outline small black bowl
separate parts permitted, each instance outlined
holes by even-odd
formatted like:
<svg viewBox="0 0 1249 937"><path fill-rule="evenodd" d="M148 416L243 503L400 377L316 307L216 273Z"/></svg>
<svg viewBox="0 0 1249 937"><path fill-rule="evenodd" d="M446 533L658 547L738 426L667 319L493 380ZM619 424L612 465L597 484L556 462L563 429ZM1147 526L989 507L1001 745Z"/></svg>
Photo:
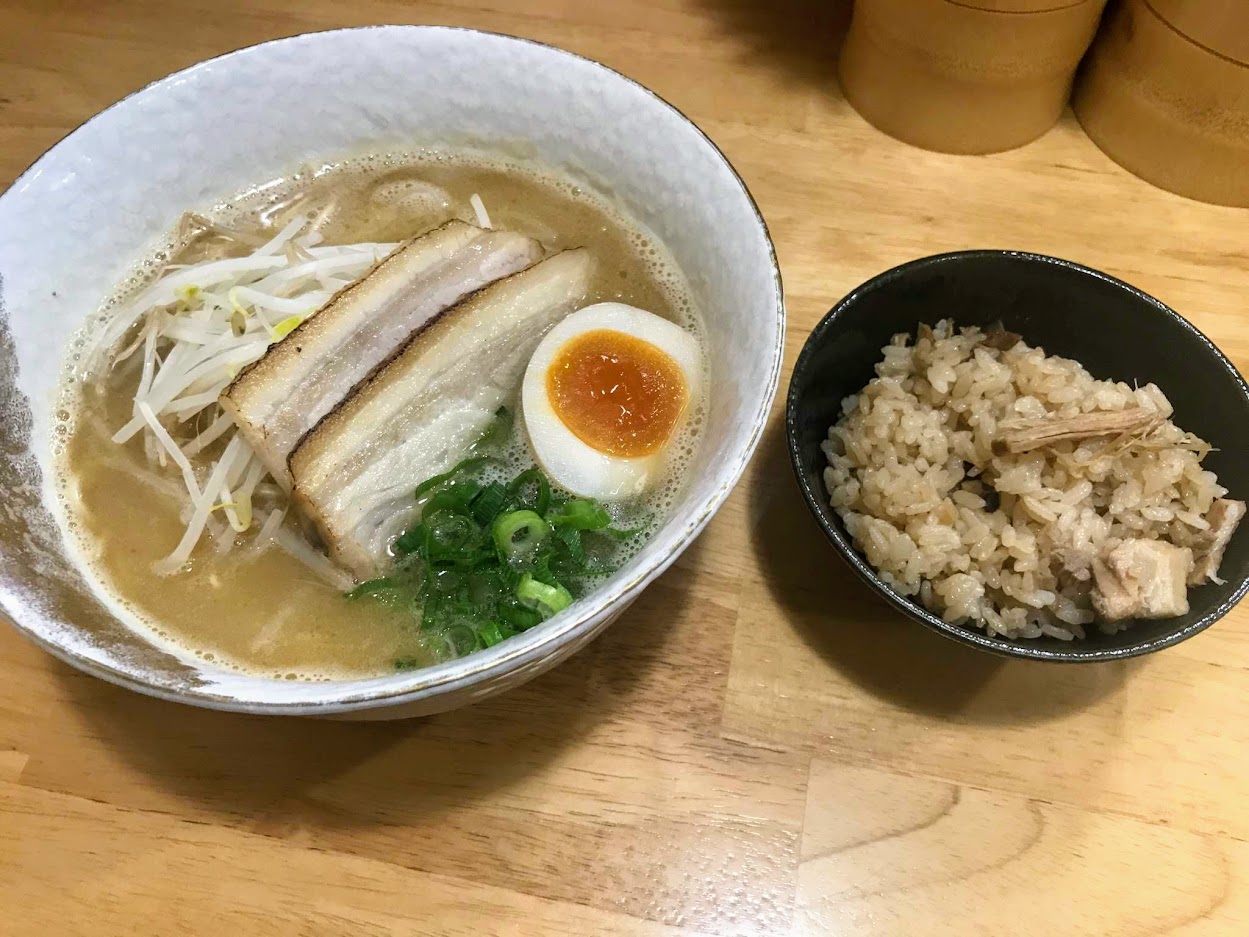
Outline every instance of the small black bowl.
<svg viewBox="0 0 1249 937"><path fill-rule="evenodd" d="M886 271L852 291L827 314L810 335L795 365L787 402L786 430L794 471L811 512L840 553L872 588L906 615L957 641L1001 655L1053 661L1095 661L1125 658L1159 650L1198 633L1228 613L1249 587L1249 523L1232 538L1219 571L1226 584L1209 584L1189 590L1190 613L1176 618L1136 622L1112 636L1090 626L1085 640L1063 641L1049 637L1012 641L943 621L881 581L855 548L830 502L822 480L826 460L819 446L840 415L841 400L866 386L892 335L951 317L956 325L988 327L997 321L1048 353L1078 360L1097 378L1159 385L1174 406L1176 423L1216 447L1204 463L1236 499L1249 498L1249 387L1228 359L1199 331L1163 303L1116 279L1075 263L1037 254L980 249L926 257Z"/></svg>

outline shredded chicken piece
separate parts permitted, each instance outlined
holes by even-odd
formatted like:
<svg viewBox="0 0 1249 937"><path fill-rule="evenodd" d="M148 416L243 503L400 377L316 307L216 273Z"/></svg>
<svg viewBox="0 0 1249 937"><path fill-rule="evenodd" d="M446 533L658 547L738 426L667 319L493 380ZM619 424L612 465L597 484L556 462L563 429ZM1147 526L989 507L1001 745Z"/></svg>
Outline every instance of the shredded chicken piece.
<svg viewBox="0 0 1249 937"><path fill-rule="evenodd" d="M1086 413L1075 417L1057 419L1050 417L1029 420L1003 421L998 438L994 442L995 451L1017 454L1027 452L1063 441L1147 432L1163 421L1161 415L1152 410L1139 407L1120 411Z"/></svg>
<svg viewBox="0 0 1249 937"><path fill-rule="evenodd" d="M1205 544L1194 550L1194 563L1187 582L1193 586L1200 585L1208 581L1219 582L1218 572L1226 547L1238 525L1246 513L1246 502L1224 499L1215 500L1205 519L1211 527L1206 533Z"/></svg>
<svg viewBox="0 0 1249 937"><path fill-rule="evenodd" d="M1131 539L1121 542L1092 564L1096 584L1091 597L1096 610L1107 622L1131 618L1150 619L1174 617L1188 613L1187 582L1193 563L1192 550L1162 541Z"/></svg>

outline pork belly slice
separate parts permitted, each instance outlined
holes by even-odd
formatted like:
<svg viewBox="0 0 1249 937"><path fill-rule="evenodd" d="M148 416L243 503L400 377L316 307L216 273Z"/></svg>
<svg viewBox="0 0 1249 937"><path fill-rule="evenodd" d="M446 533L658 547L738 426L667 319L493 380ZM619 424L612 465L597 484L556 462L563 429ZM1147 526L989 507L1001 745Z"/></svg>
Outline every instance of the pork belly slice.
<svg viewBox="0 0 1249 937"><path fill-rule="evenodd" d="M399 353L303 439L290 459L295 501L316 524L334 560L361 579L383 574L391 564L390 544L415 519L414 486L456 465L489 425L499 407L514 398L526 365L539 341L554 324L587 302L592 274L592 258L585 249L564 251L489 287L451 309L418 334Z"/></svg>
<svg viewBox="0 0 1249 937"><path fill-rule="evenodd" d="M290 483L286 461L301 437L338 404L378 366L392 356L411 334L471 293L530 266L543 256L539 242L512 232L489 231L455 220L401 246L362 278L339 292L317 313L273 346L224 390L219 401L277 480Z"/></svg>
<svg viewBox="0 0 1249 937"><path fill-rule="evenodd" d="M1107 621L1116 621L1130 618L1151 619L1174 617L1188 613L1187 578L1193 563L1192 553L1188 548L1176 546L1168 542L1130 539L1123 541L1093 563L1095 585L1091 596L1095 610Z"/></svg>

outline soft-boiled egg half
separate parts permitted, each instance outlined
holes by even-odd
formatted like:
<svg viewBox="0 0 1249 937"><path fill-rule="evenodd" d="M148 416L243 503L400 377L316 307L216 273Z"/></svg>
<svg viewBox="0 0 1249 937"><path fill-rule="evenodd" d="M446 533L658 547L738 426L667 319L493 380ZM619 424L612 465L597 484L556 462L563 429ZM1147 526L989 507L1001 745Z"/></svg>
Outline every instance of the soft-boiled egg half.
<svg viewBox="0 0 1249 937"><path fill-rule="evenodd" d="M544 337L529 362L521 389L524 421L538 462L553 481L579 496L613 500L635 497L664 470L668 445L678 436L690 408L699 398L702 368L698 339L681 327L654 314L622 303L599 303L567 316Z"/></svg>

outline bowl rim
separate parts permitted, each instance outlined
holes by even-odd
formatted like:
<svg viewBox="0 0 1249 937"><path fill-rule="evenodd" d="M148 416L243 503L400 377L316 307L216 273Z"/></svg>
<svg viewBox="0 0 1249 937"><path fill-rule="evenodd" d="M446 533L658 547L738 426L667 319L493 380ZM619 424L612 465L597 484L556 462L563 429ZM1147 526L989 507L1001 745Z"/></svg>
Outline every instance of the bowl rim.
<svg viewBox="0 0 1249 937"><path fill-rule="evenodd" d="M1084 663L1121 660L1154 652L1178 643L1202 631L1227 614L1249 590L1249 576L1245 577L1223 602L1186 627L1151 640L1143 640L1118 648L1087 648L1074 641L1070 647L1053 648L1009 641L942 620L881 580L837 522L829 519L821 480L816 488L808 483L796 432L800 378L809 370L816 347L832 338L843 314L865 294L888 282L902 279L919 270L1003 257L1041 266L1059 268L1103 282L1133 297L1196 337L1239 388L1242 396L1249 402L1249 384L1217 346L1184 317L1154 297L1120 279L1080 263L1040 253L1005 249L971 249L924 256L887 269L853 288L825 314L806 339L795 364L786 401L785 418L786 439L792 469L809 512L840 555L872 590L904 615L957 642L1004 657L1059 663Z"/></svg>
<svg viewBox="0 0 1249 937"><path fill-rule="evenodd" d="M400 706L458 691L494 675L501 675L543 661L587 630L605 627L652 581L660 576L697 537L740 480L761 439L779 387L785 349L786 317L783 282L773 237L751 191L721 148L686 113L640 82L594 59L541 41L500 32L459 26L406 24L375 24L298 33L245 46L205 59L154 80L98 111L48 147L0 193L0 200L40 167L43 160L86 128L132 98L160 89L198 70L237 56L262 55L275 46L325 41L372 31L391 33L456 33L530 45L547 54L585 64L625 83L677 117L681 123L692 129L713 160L719 160L745 199L763 238L772 290L769 303L774 307L776 332L764 392L752 421L752 431L722 477L722 482L672 535L671 550L648 557L632 577L614 584L609 580L600 590L526 633L528 640L510 641L451 661L399 674L316 684L327 688L369 681L386 681L383 685L339 695L326 702L251 699L215 691L198 685L168 686L147 681L121 669L75 653L21 624L22 609L4 602L1 610L18 632L55 657L76 668L114 684L151 697L223 711L278 715L329 715ZM647 547L643 547L638 557L646 557Z"/></svg>

